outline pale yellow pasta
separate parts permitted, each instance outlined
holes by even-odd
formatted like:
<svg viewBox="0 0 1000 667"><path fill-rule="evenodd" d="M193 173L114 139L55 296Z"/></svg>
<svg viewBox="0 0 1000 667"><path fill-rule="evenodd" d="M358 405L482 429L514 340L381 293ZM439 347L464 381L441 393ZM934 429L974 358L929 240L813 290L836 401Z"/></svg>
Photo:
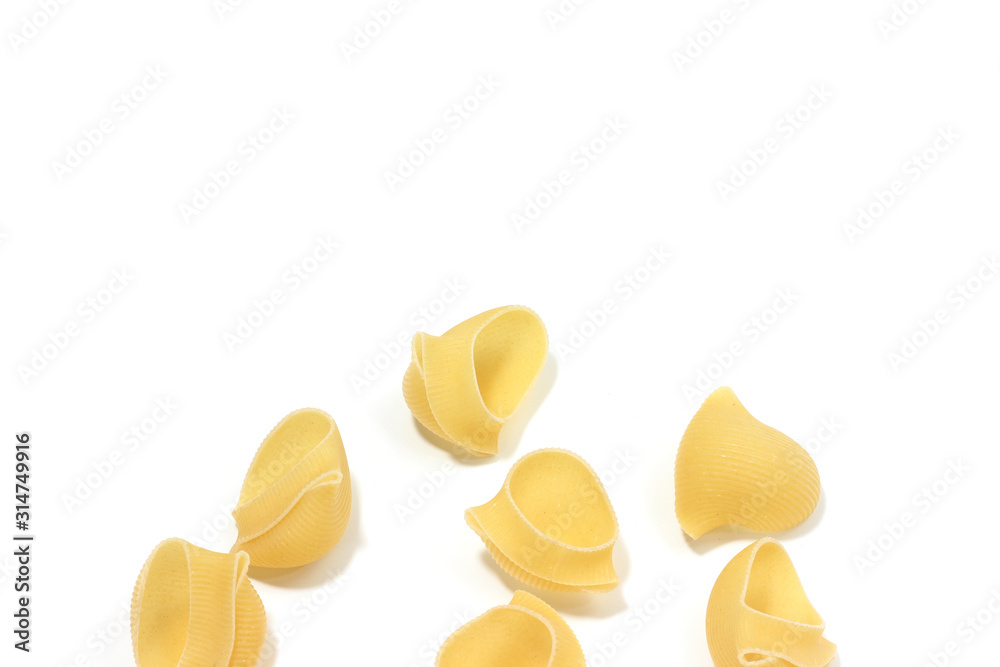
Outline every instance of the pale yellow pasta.
<svg viewBox="0 0 1000 667"><path fill-rule="evenodd" d="M199 548L174 537L158 545L143 566L133 594L131 613L131 630L134 656L138 667L251 667L256 664L263 647L266 631L265 613L261 602L247 576L249 558L246 553L222 554Z"/></svg>
<svg viewBox="0 0 1000 667"><path fill-rule="evenodd" d="M584 460L572 452L558 449L543 449L528 454L514 464L498 494L486 504L468 509L465 515L467 523L483 540L490 554L505 571L517 580L543 590L566 592L606 592L618 587L619 579L613 566L612 551L618 537L618 523L609 498L598 476Z"/></svg>
<svg viewBox="0 0 1000 667"><path fill-rule="evenodd" d="M493 608L460 628L445 641L437 656L436 667L585 667L585 657L578 640L569 626L556 611L539 599L523 591L516 591L510 604Z"/></svg>
<svg viewBox="0 0 1000 667"><path fill-rule="evenodd" d="M822 637L826 625L808 600L787 552L779 543L769 537L754 543L743 550L723 569L711 593L706 616L706 629L709 649L716 667L826 667L836 655L836 645Z"/></svg>
<svg viewBox="0 0 1000 667"><path fill-rule="evenodd" d="M412 360L403 380L404 398L414 417L426 428L440 437L474 454L483 456L496 454L499 432L534 384L546 360L548 345L547 333L539 317L531 310L522 306L507 306L484 312L457 325L440 336L417 332L412 340Z"/></svg>
<svg viewBox="0 0 1000 667"><path fill-rule="evenodd" d="M331 416L319 409L301 409L286 416L263 441L251 465L243 485L238 504L233 513L239 532L233 551L246 551L255 566L282 568L300 566L319 559L333 548L344 534L351 514L352 494L349 470L342 440L336 424Z"/></svg>
<svg viewBox="0 0 1000 667"><path fill-rule="evenodd" d="M675 463L675 511L682 529L695 540L718 526L735 525L763 532L776 532L794 527L810 516L817 505L820 492L820 479L815 463L806 451L789 437L752 417L728 387L721 387L709 396L694 416L682 438Z"/></svg>

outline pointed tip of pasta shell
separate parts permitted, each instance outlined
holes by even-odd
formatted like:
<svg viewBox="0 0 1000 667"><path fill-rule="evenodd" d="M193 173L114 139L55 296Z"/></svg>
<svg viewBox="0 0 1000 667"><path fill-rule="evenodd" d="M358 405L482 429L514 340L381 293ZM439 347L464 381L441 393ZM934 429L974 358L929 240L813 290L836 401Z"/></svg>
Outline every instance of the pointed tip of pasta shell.
<svg viewBox="0 0 1000 667"><path fill-rule="evenodd" d="M749 662L766 660L791 667L826 667L836 655L836 645L823 638L825 624L808 599L789 556L782 545L772 538L763 538L746 547L730 561L719 576L710 595L706 616L706 631L709 649L716 667L743 667Z"/></svg>
<svg viewBox="0 0 1000 667"><path fill-rule="evenodd" d="M350 473L339 429L331 416L322 410L307 408L290 413L265 437L252 462L242 489L239 503L233 513L240 533L233 551L245 550L255 566L280 568L295 567L314 562L330 551L341 539L350 520L352 501Z"/></svg>
<svg viewBox="0 0 1000 667"><path fill-rule="evenodd" d="M404 400L415 418L427 429L442 438L478 456L496 455L500 430L531 390L544 366L548 352L548 337L543 323L535 312L523 306L506 306L481 313L455 326L439 337L419 332L413 336L411 362L403 378Z"/></svg>
<svg viewBox="0 0 1000 667"><path fill-rule="evenodd" d="M695 540L719 526L734 525L761 532L776 532L789 529L805 521L815 509L820 495L820 481L817 466L807 451L786 435L752 417L729 387L720 387L706 399L689 424L681 440L675 464L675 512L683 531Z"/></svg>
<svg viewBox="0 0 1000 667"><path fill-rule="evenodd" d="M612 552L618 537L618 522L609 498L598 476L582 458L571 452L559 449L541 449L526 455L513 465L499 493L489 502L466 510L466 521L483 541L489 553L503 570L518 581L542 590L561 592L607 592L617 587L620 581L614 567Z"/></svg>
<svg viewBox="0 0 1000 667"><path fill-rule="evenodd" d="M570 627L558 613L543 601L525 591L517 591L509 604L492 608L455 631L442 645L435 662L436 667L482 667L502 664L523 667L585 667L585 658L581 645Z"/></svg>

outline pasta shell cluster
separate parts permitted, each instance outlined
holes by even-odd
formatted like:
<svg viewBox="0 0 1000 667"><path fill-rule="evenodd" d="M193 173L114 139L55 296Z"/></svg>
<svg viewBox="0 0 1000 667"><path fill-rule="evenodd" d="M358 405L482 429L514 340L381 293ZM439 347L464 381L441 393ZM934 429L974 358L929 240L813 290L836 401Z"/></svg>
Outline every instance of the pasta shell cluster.
<svg viewBox="0 0 1000 667"><path fill-rule="evenodd" d="M494 667L505 666L528 667L586 667L584 653L573 631L555 610L537 598L523 591L517 591L509 604L493 608L460 628L445 641L437 655L436 667Z"/></svg>
<svg viewBox="0 0 1000 667"><path fill-rule="evenodd" d="M820 491L820 481L817 467L807 451L786 435L762 423L749 414L730 388L722 387L713 392L704 402L691 421L680 443L675 466L675 511L682 529L695 540L718 526L735 525L762 532L774 532L789 529L801 523L812 514L818 502Z"/></svg>
<svg viewBox="0 0 1000 667"><path fill-rule="evenodd" d="M131 631L135 658L139 667L253 667L262 652L266 630L265 611L247 575L249 566L294 567L315 561L328 552L344 535L352 507L350 477L341 436L333 419L322 410L306 409L291 413L276 426L260 446L247 474L234 515L240 533L236 544L228 555L203 549L176 538L166 540L156 548L143 567L133 594Z"/></svg>
<svg viewBox="0 0 1000 667"><path fill-rule="evenodd" d="M239 532L233 551L246 550L255 566L279 568L295 567L313 562L329 552L343 536L351 514L352 492L349 471L342 439L336 424L330 415L318 409L303 409L289 414L266 437L252 462L242 488L238 504L233 513Z"/></svg>
<svg viewBox="0 0 1000 667"><path fill-rule="evenodd" d="M412 340L412 361L404 376L403 393L410 411L423 426L440 437L476 455L495 455L499 431L533 386L545 363L548 347L547 333L538 315L524 306L507 306L484 312L461 323L439 336L418 332Z"/></svg>
<svg viewBox="0 0 1000 667"><path fill-rule="evenodd" d="M619 582L612 560L612 551L618 537L618 522L608 496L598 476L584 460L572 452L559 449L543 449L528 454L514 464L498 494L489 503L468 509L465 514L466 522L483 540L490 554L505 571L519 581L543 590L565 592L605 592L615 589Z"/></svg>
<svg viewBox="0 0 1000 667"><path fill-rule="evenodd" d="M836 655L836 645L822 637L826 625L807 598L790 558L782 545L773 539L767 538L753 543L738 554L722 571L710 595L706 619L706 628L710 653L716 667L745 667L749 665L771 665L787 667L826 667Z"/></svg>
<svg viewBox="0 0 1000 667"><path fill-rule="evenodd" d="M257 661L263 647L266 631L265 613L261 601L247 576L250 559L246 553L222 554L200 548L173 537L158 545L143 566L133 593L131 616L131 629L134 656L139 667L204 666L252 667Z"/></svg>

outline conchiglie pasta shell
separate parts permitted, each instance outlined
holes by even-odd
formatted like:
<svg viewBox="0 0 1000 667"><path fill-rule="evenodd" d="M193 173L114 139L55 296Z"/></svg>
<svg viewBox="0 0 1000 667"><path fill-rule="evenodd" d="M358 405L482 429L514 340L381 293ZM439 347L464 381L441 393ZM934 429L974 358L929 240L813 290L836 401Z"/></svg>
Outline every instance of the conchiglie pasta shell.
<svg viewBox="0 0 1000 667"><path fill-rule="evenodd" d="M266 631L266 621L263 606L247 575L249 560L247 553L222 554L203 549L173 537L159 544L143 566L133 593L131 616L131 631L134 656L139 667L251 667L256 664L263 647Z"/></svg>
<svg viewBox="0 0 1000 667"><path fill-rule="evenodd" d="M466 522L483 540L490 554L505 571L519 581L543 590L562 592L607 592L617 587L619 580L613 565L612 552L618 537L618 523L609 498L598 476L584 460L572 452L559 449L543 449L528 454L514 464L498 494L486 504L468 509L465 514Z"/></svg>
<svg viewBox="0 0 1000 667"><path fill-rule="evenodd" d="M573 631L555 610L537 598L523 591L516 591L510 604L493 608L460 628L445 641L437 656L436 667L586 667L584 653Z"/></svg>
<svg viewBox="0 0 1000 667"><path fill-rule="evenodd" d="M247 551L254 566L281 568L294 567L313 562L329 552L343 536L350 518L352 503L350 475L341 435L332 417L318 409L302 409L288 415L274 428L261 445L251 465L241 491L239 502L233 513L239 532L234 551Z"/></svg>
<svg viewBox="0 0 1000 667"><path fill-rule="evenodd" d="M412 340L412 361L404 376L403 392L407 405L416 419L430 431L476 455L496 455L498 436L501 428L531 389L544 365L548 348L547 332L538 315L524 306L507 306L484 312L459 324L438 337L418 332Z"/></svg>
<svg viewBox="0 0 1000 667"><path fill-rule="evenodd" d="M826 667L836 655L836 645L822 637L825 624L808 599L787 553L780 543L769 537L754 543L742 551L728 564L720 575L710 596L706 618L706 630L710 652L716 667Z"/></svg>
<svg viewBox="0 0 1000 667"><path fill-rule="evenodd" d="M798 525L811 515L817 504L820 492L820 479L815 463L805 450L788 436L762 423L749 414L729 387L721 387L709 396L692 419L680 443L675 466L675 511L682 529L695 540L718 526L735 525L762 532L778 532Z"/></svg>

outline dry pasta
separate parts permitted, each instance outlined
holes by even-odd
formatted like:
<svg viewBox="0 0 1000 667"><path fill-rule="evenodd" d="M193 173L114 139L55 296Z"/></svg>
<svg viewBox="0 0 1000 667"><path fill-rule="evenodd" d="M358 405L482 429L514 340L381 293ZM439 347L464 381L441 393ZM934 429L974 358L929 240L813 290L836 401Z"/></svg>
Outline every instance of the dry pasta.
<svg viewBox="0 0 1000 667"><path fill-rule="evenodd" d="M256 664L264 643L266 628L265 613L261 602L247 575L250 559L246 553L222 554L203 549L173 537L159 544L143 566L133 594L131 614L131 630L134 654L138 667L251 667Z"/></svg>
<svg viewBox="0 0 1000 667"><path fill-rule="evenodd" d="M836 655L836 645L823 638L825 624L808 599L787 553L780 543L768 537L754 543L742 551L723 569L711 593L706 618L706 629L709 648L716 667L743 667L761 665L780 667L826 667Z"/></svg>
<svg viewBox="0 0 1000 667"><path fill-rule="evenodd" d="M789 437L755 419L743 406L729 387L722 387L712 393L695 414L681 440L675 467L675 509L680 525L689 536L696 539L718 526L735 525L763 532L776 532L794 527L810 516L817 505L820 492L819 474L814 461L804 449Z"/></svg>
<svg viewBox="0 0 1000 667"><path fill-rule="evenodd" d="M303 565L317 560L331 550L344 534L351 514L352 498L350 475L341 435L332 417L319 409L302 409L287 415L267 436L258 450L243 484L238 504L233 513L239 532L233 551L246 551L255 566L284 568Z"/></svg>
<svg viewBox="0 0 1000 667"><path fill-rule="evenodd" d="M569 626L556 611L539 599L523 591L516 591L510 604L493 608L461 627L445 641L438 655L435 667L585 667L585 657L578 640Z"/></svg>
<svg viewBox="0 0 1000 667"><path fill-rule="evenodd" d="M465 514L466 522L483 540L490 554L505 571L517 580L543 590L567 592L585 591L602 592L613 590L620 583L612 562L612 551L618 537L618 523L609 498L598 476L586 462L574 453L558 449L543 449L528 454L514 464L498 494L486 504L468 509Z"/></svg>
<svg viewBox="0 0 1000 667"><path fill-rule="evenodd" d="M403 380L404 399L415 418L431 432L477 455L492 455L497 453L497 439L501 428L531 389L546 361L548 342L545 326L534 312L522 306L508 306L487 311L461 323L438 337L418 332L412 340L412 360Z"/></svg>

